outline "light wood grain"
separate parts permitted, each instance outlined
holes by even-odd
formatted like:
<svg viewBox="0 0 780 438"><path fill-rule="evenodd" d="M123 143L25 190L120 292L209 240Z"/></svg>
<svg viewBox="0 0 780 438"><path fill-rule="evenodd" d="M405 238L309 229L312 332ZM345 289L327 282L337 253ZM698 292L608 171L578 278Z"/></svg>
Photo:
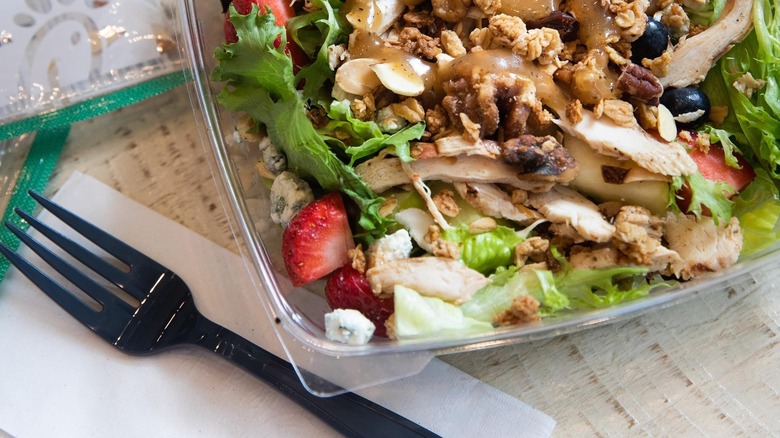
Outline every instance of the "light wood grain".
<svg viewBox="0 0 780 438"><path fill-rule="evenodd" d="M768 436L780 434L780 348L778 342L780 303L777 296L778 272L758 272L753 280L701 295L685 303L623 322L539 342L443 356L445 361L549 414L558 421L555 436ZM227 222L197 133L186 90L182 88L132 107L75 125L48 190L53 192L76 169L93 176L135 200L236 252L237 247Z"/></svg>

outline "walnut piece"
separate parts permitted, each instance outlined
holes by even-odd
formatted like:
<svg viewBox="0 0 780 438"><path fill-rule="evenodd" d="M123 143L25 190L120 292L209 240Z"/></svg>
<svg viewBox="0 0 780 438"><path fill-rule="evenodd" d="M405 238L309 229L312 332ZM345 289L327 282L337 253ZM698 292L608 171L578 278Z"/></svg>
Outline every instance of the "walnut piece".
<svg viewBox="0 0 780 438"><path fill-rule="evenodd" d="M515 246L515 263L519 268L525 265L530 258L533 262L539 262L544 261L546 251L549 249L550 242L547 240L537 236L529 238Z"/></svg>
<svg viewBox="0 0 780 438"><path fill-rule="evenodd" d="M400 48L408 53L430 60L434 60L436 56L442 53L440 45L440 39L423 34L418 28L412 27L406 27L399 33L398 41Z"/></svg>
<svg viewBox="0 0 780 438"><path fill-rule="evenodd" d="M432 197L434 203L441 213L447 216L452 217L457 216L460 211L460 209L456 202L454 198L454 192L449 189L443 189Z"/></svg>

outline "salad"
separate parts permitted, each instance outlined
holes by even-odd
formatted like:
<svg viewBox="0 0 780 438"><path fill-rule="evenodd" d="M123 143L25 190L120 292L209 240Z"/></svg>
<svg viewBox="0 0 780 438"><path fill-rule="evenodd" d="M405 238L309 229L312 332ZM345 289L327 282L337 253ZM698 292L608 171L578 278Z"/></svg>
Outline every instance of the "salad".
<svg viewBox="0 0 780 438"><path fill-rule="evenodd" d="M780 13L772 0L346 0L307 0L291 5L279 0L233 0L225 10L225 44L217 49L213 79L225 85L217 98L222 106L240 115L235 126L246 141L257 141L263 157L257 168L270 184L270 217L282 228L282 254L287 273L296 287L325 279L325 295L333 312L325 316L327 338L346 343L366 343L372 336L399 339L489 330L505 325L526 324L583 309L602 308L645 296L654 290L728 268L740 259L765 249L778 240L780 157Z"/></svg>

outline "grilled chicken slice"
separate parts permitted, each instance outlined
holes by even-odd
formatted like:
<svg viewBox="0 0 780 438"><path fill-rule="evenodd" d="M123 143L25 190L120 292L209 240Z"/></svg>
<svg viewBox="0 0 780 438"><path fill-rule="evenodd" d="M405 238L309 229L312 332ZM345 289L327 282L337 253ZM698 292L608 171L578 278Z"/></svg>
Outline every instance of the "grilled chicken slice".
<svg viewBox="0 0 780 438"><path fill-rule="evenodd" d="M741 229L737 218L732 217L728 224L716 225L711 217L702 216L698 220L691 215L669 213L665 219L664 234L670 249L678 253L683 260L682 264L673 270L679 273L678 277L687 280L707 272L719 271L727 268L737 262L743 243Z"/></svg>
<svg viewBox="0 0 780 438"><path fill-rule="evenodd" d="M572 123L567 120L561 119L555 121L561 128L569 134L584 140L597 152L619 158L631 159L640 166L650 171L661 175L672 176L688 175L696 172L698 167L681 144L660 142L641 129L638 125L633 127L622 126L604 117L597 119L591 111L582 111L582 120L577 123Z"/></svg>
<svg viewBox="0 0 780 438"><path fill-rule="evenodd" d="M540 214L521 205L513 203L510 195L492 184L486 184L455 182L454 186L458 194L472 206L485 215L495 218L503 218L522 223L526 223L541 218Z"/></svg>
<svg viewBox="0 0 780 438"><path fill-rule="evenodd" d="M529 193L528 203L547 219L554 223L565 223L571 225L580 235L589 240L597 242L606 242L612 237L616 228L604 218L599 211L597 206L574 190L557 184L549 192L541 193Z"/></svg>
<svg viewBox="0 0 780 438"><path fill-rule="evenodd" d="M751 20L753 0L728 0L719 20L704 31L677 44L673 50L671 60L668 66L669 74L658 79L664 87L682 88L702 81L715 62L736 43L742 40L750 31L752 24Z"/></svg>
<svg viewBox="0 0 780 438"><path fill-rule="evenodd" d="M395 286L399 284L414 290L424 296L435 297L458 304L466 301L480 289L490 283L489 279L480 273L469 268L459 261L453 259L438 257L418 257L391 261L370 269L365 273L370 285L375 294L386 293L392 293Z"/></svg>
<svg viewBox="0 0 780 438"><path fill-rule="evenodd" d="M505 163L499 160L478 156L459 156L457 157L441 157L417 160L409 163L412 170L417 173L422 181L435 180L448 182L499 183L532 192L548 191L557 182L565 183L571 181L576 175L577 168L567 169L557 176L530 174L519 174L516 167ZM388 158L376 157L358 165L355 170L374 192L381 193L393 187L412 183L402 168L400 159L394 157Z"/></svg>
<svg viewBox="0 0 780 438"><path fill-rule="evenodd" d="M473 155L478 155L490 158L495 158L501 154L501 149L497 142L490 140L485 140L481 139L476 142L472 142L464 139L462 135L453 135L437 139L434 144L437 151L437 156L443 157L447 156L450 157L464 155L472 156Z"/></svg>

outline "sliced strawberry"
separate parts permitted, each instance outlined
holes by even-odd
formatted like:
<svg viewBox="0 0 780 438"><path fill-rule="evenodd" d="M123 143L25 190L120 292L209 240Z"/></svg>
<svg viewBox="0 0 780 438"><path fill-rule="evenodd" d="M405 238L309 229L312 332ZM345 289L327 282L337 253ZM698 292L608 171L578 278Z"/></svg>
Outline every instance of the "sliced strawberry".
<svg viewBox="0 0 780 438"><path fill-rule="evenodd" d="M277 26L285 26L287 21L296 15L294 10L290 3L282 0L233 0L232 4L239 14L246 15L251 12L253 4L257 4L260 9L260 14L266 14L266 7L270 8L275 18L275 22ZM288 34L285 52L292 57L293 65L297 68L304 66L308 64L308 59L303 50L293 42ZM229 13L225 13L223 25L226 43L234 43L238 41L238 37L235 29L233 25L229 20ZM275 47L281 43L277 40Z"/></svg>
<svg viewBox="0 0 780 438"><path fill-rule="evenodd" d="M290 222L284 230L282 244L282 253L286 269L294 286L300 286L321 278L343 265L349 261L348 251L355 247L343 202L339 193L332 193L314 201L302 209Z"/></svg>
<svg viewBox="0 0 780 438"><path fill-rule="evenodd" d="M725 157L725 151L718 145L711 145L706 154L695 146L696 140L696 133L691 133L692 140L689 140L689 154L696 164L699 171L704 178L713 181L725 182L735 189L737 193L744 189L756 176L755 172L750 164L740 154L734 154L741 168L740 169L729 166L726 162ZM679 196L677 203L681 210L687 211L692 195L690 188L686 185L676 194ZM704 214L709 215L708 209L705 208Z"/></svg>
<svg viewBox="0 0 780 438"><path fill-rule="evenodd" d="M720 146L711 146L706 154L698 150L691 150L690 155L696 163L701 174L706 178L713 181L719 181L727 183L738 192L742 190L754 179L756 175L751 165L740 155L735 155L742 169L733 168L725 163L725 151Z"/></svg>
<svg viewBox="0 0 780 438"><path fill-rule="evenodd" d="M385 322L394 311L394 303L392 298L380 298L373 293L366 277L348 263L333 273L328 280L325 288L326 298L331 309L356 309L374 323L376 336L386 337Z"/></svg>

